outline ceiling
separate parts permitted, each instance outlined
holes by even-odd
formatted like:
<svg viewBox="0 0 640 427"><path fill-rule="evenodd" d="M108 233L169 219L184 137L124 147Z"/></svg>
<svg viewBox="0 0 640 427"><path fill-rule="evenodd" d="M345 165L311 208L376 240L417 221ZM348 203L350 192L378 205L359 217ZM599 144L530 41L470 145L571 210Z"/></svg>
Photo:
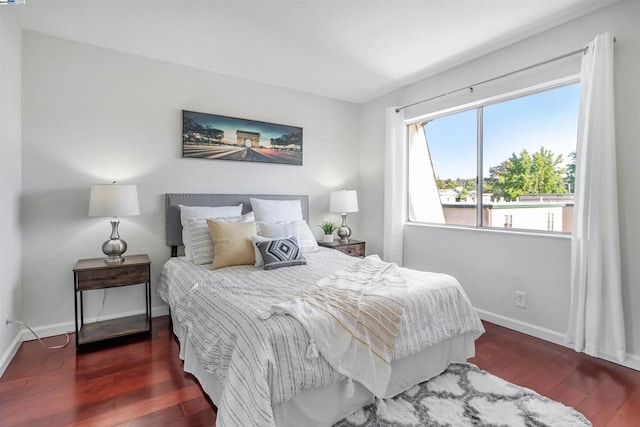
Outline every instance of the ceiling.
<svg viewBox="0 0 640 427"><path fill-rule="evenodd" d="M24 29L238 77L357 103L364 102L582 15L613 3L618 0L233 0L26 0L27 4L10 6Z"/></svg>

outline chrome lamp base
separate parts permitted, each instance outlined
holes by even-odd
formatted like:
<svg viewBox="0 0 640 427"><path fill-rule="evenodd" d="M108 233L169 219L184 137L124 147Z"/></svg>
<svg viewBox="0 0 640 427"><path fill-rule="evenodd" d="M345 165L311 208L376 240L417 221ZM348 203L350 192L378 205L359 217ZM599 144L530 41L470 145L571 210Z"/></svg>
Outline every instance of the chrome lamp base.
<svg viewBox="0 0 640 427"><path fill-rule="evenodd" d="M127 249L127 244L124 240L120 239L118 232L119 219L117 217L113 217L110 222L112 227L110 239L104 242L102 246L102 252L106 255L105 262L109 264L122 263L125 259L121 256Z"/></svg>
<svg viewBox="0 0 640 427"><path fill-rule="evenodd" d="M346 213L342 213L342 222L341 226L337 229L337 234L340 238L340 242L343 243L348 243L349 238L351 234L351 229L348 227L346 219Z"/></svg>

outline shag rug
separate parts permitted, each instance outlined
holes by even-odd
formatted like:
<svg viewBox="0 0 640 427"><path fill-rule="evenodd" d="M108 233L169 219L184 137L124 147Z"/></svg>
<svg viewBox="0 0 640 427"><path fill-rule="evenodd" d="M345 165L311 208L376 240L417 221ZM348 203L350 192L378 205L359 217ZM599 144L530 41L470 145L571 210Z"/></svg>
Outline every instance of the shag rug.
<svg viewBox="0 0 640 427"><path fill-rule="evenodd" d="M574 409L540 395L529 389L518 386L503 380L471 364L451 364L442 374L414 387L391 399L380 400L361 409L334 425L334 427L374 427L391 426L398 427L421 426L461 426L556 427L576 427L591 426L590 422L580 413Z"/></svg>

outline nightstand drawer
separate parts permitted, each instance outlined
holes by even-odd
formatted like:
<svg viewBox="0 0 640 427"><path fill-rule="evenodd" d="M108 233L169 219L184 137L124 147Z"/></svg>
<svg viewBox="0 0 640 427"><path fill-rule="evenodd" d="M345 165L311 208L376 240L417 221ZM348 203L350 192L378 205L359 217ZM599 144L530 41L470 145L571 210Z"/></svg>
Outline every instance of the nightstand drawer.
<svg viewBox="0 0 640 427"><path fill-rule="evenodd" d="M320 246L338 250L350 256L357 257L364 257L366 252L365 245L366 247L366 242L359 240L353 239L349 239L349 242L343 243L337 239L332 242L328 242L318 241L318 245Z"/></svg>
<svg viewBox="0 0 640 427"><path fill-rule="evenodd" d="M365 251L364 244L358 243L353 244L348 244L336 247L336 249L348 255L356 257L365 257Z"/></svg>
<svg viewBox="0 0 640 427"><path fill-rule="evenodd" d="M111 287L129 285L136 283L145 283L149 280L148 265L137 265L131 266L114 267L105 269L81 271L77 272L77 277L78 289L83 290L99 289L107 287Z"/></svg>

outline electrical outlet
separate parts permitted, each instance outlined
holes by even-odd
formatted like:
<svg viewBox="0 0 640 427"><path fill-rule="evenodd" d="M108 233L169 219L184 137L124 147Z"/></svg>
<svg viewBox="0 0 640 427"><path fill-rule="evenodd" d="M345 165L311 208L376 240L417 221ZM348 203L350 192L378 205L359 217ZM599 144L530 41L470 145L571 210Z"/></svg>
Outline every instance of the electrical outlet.
<svg viewBox="0 0 640 427"><path fill-rule="evenodd" d="M518 291L515 292L516 297L516 301L515 302L516 306L522 308L526 308L527 304L527 296L526 292Z"/></svg>

